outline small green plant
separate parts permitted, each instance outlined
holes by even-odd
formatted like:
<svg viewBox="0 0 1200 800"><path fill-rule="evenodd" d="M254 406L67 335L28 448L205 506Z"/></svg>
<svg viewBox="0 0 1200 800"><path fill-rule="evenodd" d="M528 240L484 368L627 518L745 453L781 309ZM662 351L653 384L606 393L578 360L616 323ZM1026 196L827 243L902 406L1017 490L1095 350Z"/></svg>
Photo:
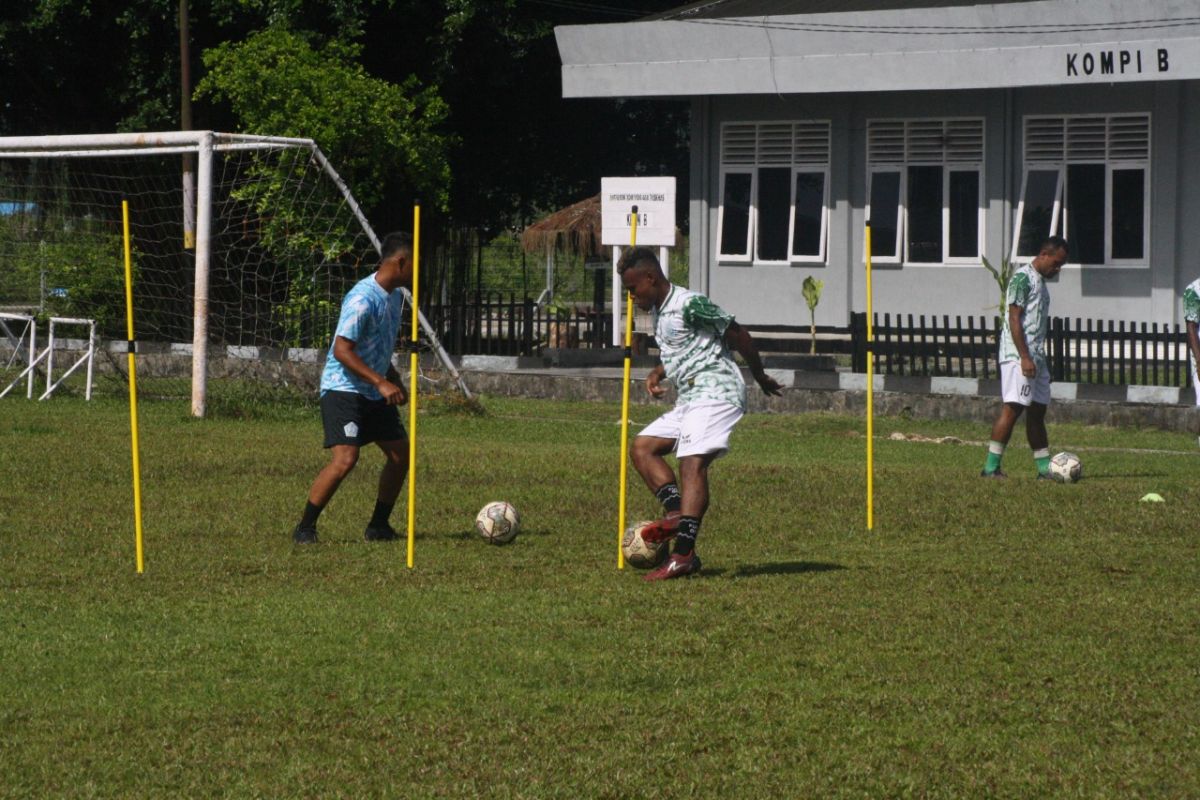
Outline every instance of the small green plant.
<svg viewBox="0 0 1200 800"><path fill-rule="evenodd" d="M550 314L553 319L560 321L565 321L569 319L571 312L573 308L571 304L559 299L553 299L543 305L546 312Z"/></svg>
<svg viewBox="0 0 1200 800"><path fill-rule="evenodd" d="M1000 294L1000 301L996 308L1003 318L1007 297L1007 288L1016 266L1006 257L1002 258L998 268L992 265L986 257L981 257L982 262L992 275L998 285Z"/></svg>
<svg viewBox="0 0 1200 800"><path fill-rule="evenodd" d="M802 287L802 292L810 313L810 353L816 354L816 335L815 310L819 302L824 283L822 280L815 279L811 276L807 276L803 282Z"/></svg>

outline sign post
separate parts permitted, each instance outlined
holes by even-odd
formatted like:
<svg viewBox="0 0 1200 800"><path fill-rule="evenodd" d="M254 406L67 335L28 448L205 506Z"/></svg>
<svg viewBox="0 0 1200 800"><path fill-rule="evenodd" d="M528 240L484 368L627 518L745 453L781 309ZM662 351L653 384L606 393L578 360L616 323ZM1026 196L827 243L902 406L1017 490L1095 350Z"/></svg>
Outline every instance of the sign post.
<svg viewBox="0 0 1200 800"><path fill-rule="evenodd" d="M665 275L668 269L667 248L675 245L676 222L675 216L676 181L673 177L602 177L601 198L602 231L601 245L613 246L612 291L612 316L613 346L621 346L621 304L618 299L623 297L622 286L616 268L620 255L620 248L630 244L635 226L632 208L637 207L636 234L638 246L659 246L659 258Z"/></svg>

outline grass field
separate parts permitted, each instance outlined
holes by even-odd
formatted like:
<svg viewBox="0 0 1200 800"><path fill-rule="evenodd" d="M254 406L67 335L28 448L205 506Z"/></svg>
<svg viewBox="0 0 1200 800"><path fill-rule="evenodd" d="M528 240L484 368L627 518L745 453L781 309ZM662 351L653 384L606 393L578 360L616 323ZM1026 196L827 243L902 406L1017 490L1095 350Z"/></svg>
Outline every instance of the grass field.
<svg viewBox="0 0 1200 800"><path fill-rule="evenodd" d="M421 418L416 569L405 569L403 546L362 542L380 458L369 451L321 519L322 544L298 550L289 541L310 481L323 462L318 416L312 407L255 408L242 419L188 420L181 405L142 405L146 572L135 574L127 409L114 400L0 401L0 790L3 797L493 797L497 798L1184 797L1200 794L1200 525L1200 458L1192 435L1053 425L1052 447L1080 453L1087 477L1074 487L1034 483L1029 450L1016 447L1006 457L1007 483L979 480L983 446L887 439L894 432L981 441L988 431L978 424L878 419L876 530L865 531L862 420L824 415L746 417L713 475L713 505L699 539L706 572L695 580L646 585L635 570L616 571L618 408L595 405L489 399L484 417L430 411ZM502 497L522 510L524 532L507 547L486 546L470 528L482 503ZM653 514L653 499L631 474L630 520ZM634 422L647 423L659 409L639 405ZM1138 502L1148 491L1163 495L1162 505Z"/></svg>

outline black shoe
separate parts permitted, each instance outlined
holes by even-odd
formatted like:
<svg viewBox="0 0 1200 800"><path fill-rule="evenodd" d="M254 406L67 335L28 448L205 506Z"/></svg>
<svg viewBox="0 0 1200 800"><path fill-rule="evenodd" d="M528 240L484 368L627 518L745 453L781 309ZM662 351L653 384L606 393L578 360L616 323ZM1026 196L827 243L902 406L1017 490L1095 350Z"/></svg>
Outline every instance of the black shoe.
<svg viewBox="0 0 1200 800"><path fill-rule="evenodd" d="M990 472L985 470L980 472L980 477L984 478L999 479L1007 479L1007 474L998 469Z"/></svg>
<svg viewBox="0 0 1200 800"><path fill-rule="evenodd" d="M364 539L367 541L394 541L398 539L399 535L388 523L383 526L374 526L368 525L364 532Z"/></svg>
<svg viewBox="0 0 1200 800"><path fill-rule="evenodd" d="M318 542L318 536L316 526L307 526L297 525L293 533L293 541L297 544L314 544Z"/></svg>

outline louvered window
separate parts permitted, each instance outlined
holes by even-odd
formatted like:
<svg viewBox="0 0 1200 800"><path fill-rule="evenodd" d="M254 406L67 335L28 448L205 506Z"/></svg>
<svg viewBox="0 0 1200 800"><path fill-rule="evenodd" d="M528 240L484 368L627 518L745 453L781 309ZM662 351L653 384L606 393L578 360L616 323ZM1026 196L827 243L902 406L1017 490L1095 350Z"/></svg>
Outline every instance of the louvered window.
<svg viewBox="0 0 1200 800"><path fill-rule="evenodd" d="M800 263L825 262L829 198L830 127L829 121L726 122L721 130L721 201L718 218L718 255L722 262L769 263Z"/></svg>
<svg viewBox="0 0 1200 800"><path fill-rule="evenodd" d="M978 263L984 234L984 196L983 192L984 130L983 119L869 120L867 130L868 186L868 213L872 228L871 250L873 260L896 263Z"/></svg>
<svg viewBox="0 0 1200 800"><path fill-rule="evenodd" d="M1035 256L1042 241L1051 234L1067 238L1070 249L1070 263L1148 266L1149 239L1149 184L1151 128L1149 114L1073 116L1031 116L1024 119L1024 174L1016 218L1013 257L1025 259Z"/></svg>

